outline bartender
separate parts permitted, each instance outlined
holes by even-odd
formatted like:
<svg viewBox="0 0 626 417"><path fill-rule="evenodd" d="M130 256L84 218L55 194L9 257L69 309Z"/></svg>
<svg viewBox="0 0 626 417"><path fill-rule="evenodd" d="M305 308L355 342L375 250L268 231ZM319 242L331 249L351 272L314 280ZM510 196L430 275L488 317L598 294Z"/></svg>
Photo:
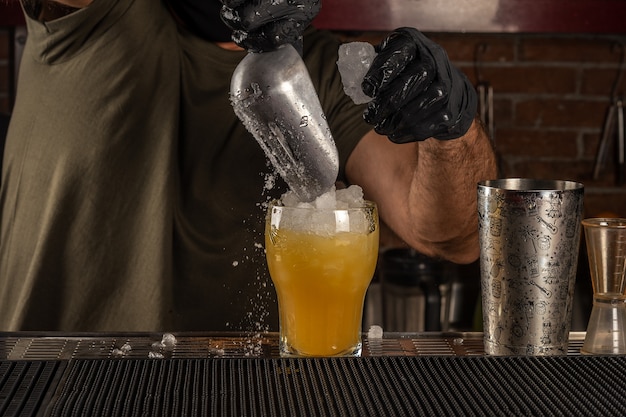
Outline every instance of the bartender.
<svg viewBox="0 0 626 417"><path fill-rule="evenodd" d="M173 0L169 3L150 0L22 0L29 32L20 68L17 96L7 139L2 170L0 248L0 330L119 331L276 330L278 321L274 290L266 270L263 247L263 216L266 203L288 189L273 171L260 147L232 112L228 95L231 74L248 50L265 51L290 42L302 51L339 151L341 182L361 185L367 198L377 202L382 220L408 244L424 254L465 264L477 260L476 182L495 176L496 168L490 142L476 118L476 95L468 79L448 61L445 51L414 28L394 30L378 47L378 54L363 83L363 91L374 99L367 106L357 106L344 94L336 65L339 42L331 35L308 26L321 7L320 1L227 0L224 7L216 0Z"/></svg>

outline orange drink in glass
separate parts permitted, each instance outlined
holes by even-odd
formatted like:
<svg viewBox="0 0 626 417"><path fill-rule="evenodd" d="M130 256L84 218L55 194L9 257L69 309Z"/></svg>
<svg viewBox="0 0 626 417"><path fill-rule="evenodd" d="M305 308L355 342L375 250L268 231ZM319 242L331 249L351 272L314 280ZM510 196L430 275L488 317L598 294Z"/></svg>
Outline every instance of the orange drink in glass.
<svg viewBox="0 0 626 417"><path fill-rule="evenodd" d="M361 336L363 307L366 291L373 276L378 256L379 228L377 208L374 203L365 202L362 207L341 209L329 209L285 207L274 201L270 206L267 214L265 234L266 256L271 277L277 291L280 320L280 350L282 356L359 356L361 352Z"/></svg>

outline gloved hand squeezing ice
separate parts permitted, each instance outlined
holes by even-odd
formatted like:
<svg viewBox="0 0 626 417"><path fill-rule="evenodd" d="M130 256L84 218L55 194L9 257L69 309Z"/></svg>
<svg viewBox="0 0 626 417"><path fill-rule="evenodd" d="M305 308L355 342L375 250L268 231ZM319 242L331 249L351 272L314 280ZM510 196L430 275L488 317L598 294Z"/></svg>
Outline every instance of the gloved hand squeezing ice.
<svg viewBox="0 0 626 417"><path fill-rule="evenodd" d="M364 117L367 122L373 125L378 133L387 136L396 143L403 143L424 140L431 137L444 140L458 138L467 132L475 116L477 108L477 96L473 86L462 72L451 64L443 48L429 39L416 29L410 28L400 28L393 32L377 48L378 53L362 82L363 93L373 98L368 104Z"/></svg>
<svg viewBox="0 0 626 417"><path fill-rule="evenodd" d="M321 0L285 0L281 1L271 0L221 0L224 6L221 11L222 19L233 31L233 41L248 51L256 52L271 51L286 43L293 44L297 51L302 51L302 33L318 13L321 7Z"/></svg>

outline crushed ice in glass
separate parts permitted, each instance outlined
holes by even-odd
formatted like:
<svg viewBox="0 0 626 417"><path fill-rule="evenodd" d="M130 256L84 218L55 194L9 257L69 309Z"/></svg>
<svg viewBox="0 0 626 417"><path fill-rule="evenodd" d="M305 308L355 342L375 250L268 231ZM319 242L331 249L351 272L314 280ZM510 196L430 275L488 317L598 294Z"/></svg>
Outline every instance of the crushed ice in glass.
<svg viewBox="0 0 626 417"><path fill-rule="evenodd" d="M303 230L323 235L333 234L344 231L350 231L358 233L368 233L371 229L371 220L366 212L360 211L349 211L354 208L363 208L366 204L362 188L356 184L345 188L338 189L334 186L328 191L310 202L302 202L293 191L288 191L281 197L281 201L284 206L289 207L308 209L313 208L317 210L306 210L296 211L286 218L281 219L281 227L297 230Z"/></svg>
<svg viewBox="0 0 626 417"><path fill-rule="evenodd" d="M373 61L376 55L374 47L370 44L366 42L352 42L343 44L339 48L339 57L337 62L337 66L340 73L345 93L352 99L355 104L363 104L369 102L371 98L363 93L361 86L362 81Z"/></svg>

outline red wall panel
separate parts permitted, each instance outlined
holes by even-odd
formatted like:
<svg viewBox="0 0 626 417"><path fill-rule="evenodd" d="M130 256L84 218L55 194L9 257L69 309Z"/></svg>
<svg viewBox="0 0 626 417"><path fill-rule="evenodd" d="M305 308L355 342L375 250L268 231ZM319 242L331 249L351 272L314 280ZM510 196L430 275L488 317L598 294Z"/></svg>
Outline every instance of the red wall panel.
<svg viewBox="0 0 626 417"><path fill-rule="evenodd" d="M315 21L315 25L321 28L356 31L373 30L387 31L403 26L413 26L423 31L438 32L519 32L626 33L626 0L323 0L322 11ZM9 26L23 24L23 18L17 0L4 1L0 0L0 26Z"/></svg>
<svg viewBox="0 0 626 417"><path fill-rule="evenodd" d="M423 31L438 32L507 32L602 33L626 33L626 0L621 0L324 0L321 12L314 23L317 27L329 29L357 31L374 30L388 31L402 26L413 26Z"/></svg>

